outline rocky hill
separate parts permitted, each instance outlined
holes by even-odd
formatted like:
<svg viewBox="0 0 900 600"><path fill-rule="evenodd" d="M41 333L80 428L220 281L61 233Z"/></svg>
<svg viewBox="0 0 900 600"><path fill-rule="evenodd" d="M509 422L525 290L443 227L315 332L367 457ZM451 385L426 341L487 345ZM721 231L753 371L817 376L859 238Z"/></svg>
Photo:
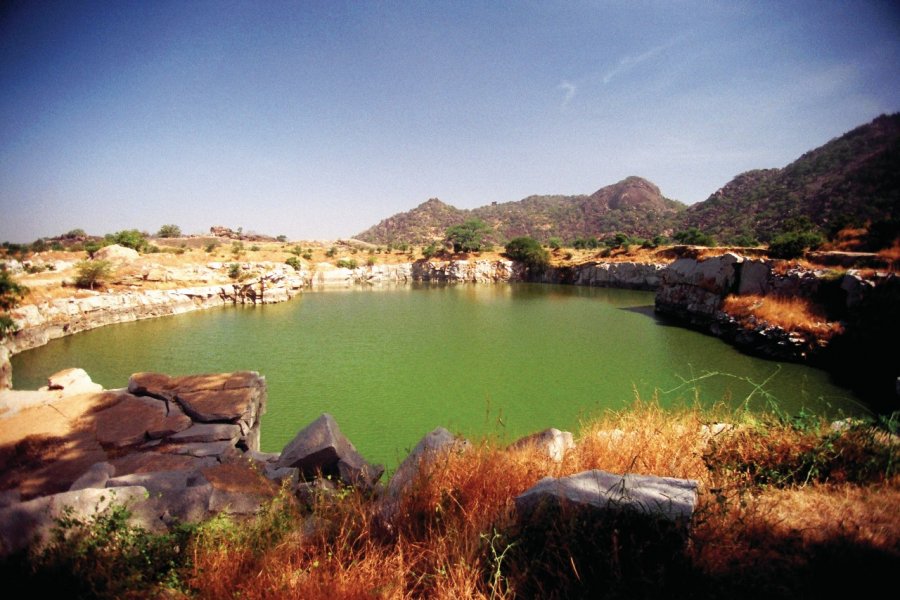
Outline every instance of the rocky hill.
<svg viewBox="0 0 900 600"><path fill-rule="evenodd" d="M782 169L753 170L739 175L704 201L691 206L683 215L683 227L697 227L724 242L739 236L748 236L764 241L781 231L786 220L797 217L805 217L825 231L834 231L844 225L900 219L900 114L880 116L870 123L857 128L809 152Z"/></svg>
<svg viewBox="0 0 900 600"><path fill-rule="evenodd" d="M436 199L431 199L412 210L395 215L353 237L367 242L382 244L393 242L424 243L443 238L445 230L468 219L477 218L486 222L496 231L492 239L498 243L519 236L527 235L543 241L555 236L568 241L580 237L600 236L621 231L634 235L651 236L663 231L671 232L685 206L679 202L665 198L656 185L642 178L632 176L615 184L602 188L590 195L534 195L519 201L493 204L470 210L457 209Z"/></svg>
<svg viewBox="0 0 900 600"><path fill-rule="evenodd" d="M535 195L515 202L497 203L470 210L458 209L433 198L412 210L391 217L354 237L367 242L381 244L394 242L425 243L442 238L447 228L473 218L483 219L495 230L491 240L500 243L524 234L543 241L556 236L565 241L620 232L645 238L694 227L712 235L721 243L746 243L752 240L767 241L783 230L788 219L804 217L826 232L833 233L843 226L900 220L900 113L879 117L807 153L784 168L761 169L743 172L704 201L688 207L664 196L656 185L635 175L588 195Z"/></svg>

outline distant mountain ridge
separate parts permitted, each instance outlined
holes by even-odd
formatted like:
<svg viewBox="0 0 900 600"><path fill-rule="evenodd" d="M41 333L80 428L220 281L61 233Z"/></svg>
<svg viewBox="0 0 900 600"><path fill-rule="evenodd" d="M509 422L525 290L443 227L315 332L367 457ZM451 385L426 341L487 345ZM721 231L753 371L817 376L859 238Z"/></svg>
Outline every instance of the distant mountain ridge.
<svg viewBox="0 0 900 600"><path fill-rule="evenodd" d="M482 219L493 228L495 243L526 235L542 241L557 237L567 240L627 231L633 235L651 236L663 230L671 230L678 221L678 215L687 208L684 204L664 197L657 186L643 178L633 176L588 195L533 195L518 201L493 204L469 210L459 209L433 198L409 211L393 215L354 237L366 242L384 244L392 242L424 243L443 238L446 228L474 218Z"/></svg>
<svg viewBox="0 0 900 600"><path fill-rule="evenodd" d="M882 116L806 153L784 168L759 169L741 173L706 199L689 207L665 197L654 183L635 175L586 195L534 195L518 201L492 204L469 210L459 209L433 198L411 210L393 215L354 237L375 244L398 242L420 244L442 239L447 228L473 218L482 219L494 229L493 242L502 242L525 234L544 242L555 236L567 242L577 238L598 237L620 232L632 236L649 237L694 227L714 236L722 244L741 239L767 241L780 232L788 219L803 217L827 232L844 225L872 221L900 220L900 113Z"/></svg>

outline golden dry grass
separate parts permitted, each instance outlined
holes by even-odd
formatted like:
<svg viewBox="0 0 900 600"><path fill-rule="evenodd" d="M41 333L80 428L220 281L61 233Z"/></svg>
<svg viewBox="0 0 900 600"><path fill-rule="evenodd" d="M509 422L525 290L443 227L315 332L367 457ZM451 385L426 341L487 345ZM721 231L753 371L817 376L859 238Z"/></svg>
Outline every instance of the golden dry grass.
<svg viewBox="0 0 900 600"><path fill-rule="evenodd" d="M900 559L900 522L893 513L900 496L900 478L875 471L849 470L834 481L820 471L802 481L770 478L764 485L755 480L750 465L764 464L774 473L801 464L825 442L831 443L840 436L818 426L801 430L769 420L751 419L715 434L702 432L711 415L692 410L670 413L653 404L638 404L632 409L585 424L576 448L556 464L535 448L508 450L486 441L465 452L449 454L424 471L401 503L396 527L386 532L375 516L378 502L353 490L320 496L308 507L289 501L245 527L206 528L193 547L193 565L188 581L193 594L202 598L409 598L618 597L623 591L615 586L595 589L588 573L604 544L572 540L555 563L545 553L562 547L531 548L518 536L513 499L545 475L564 476L591 468L694 479L699 482L699 503L685 555L670 564L666 580L654 581L655 570L621 575L634 595L647 597L648 589L668 596L715 597L765 593L773 597L792 597L809 585L806 578L820 569L817 560L849 556L851 562L875 557L874 566ZM849 452L859 438L838 453L881 458L899 449L860 429L870 454ZM836 458L826 453L820 457L824 463Z"/></svg>
<svg viewBox="0 0 900 600"><path fill-rule="evenodd" d="M806 333L822 339L827 339L843 331L840 323L827 321L823 308L803 297L759 296L761 295L728 295L721 306L723 311L743 322L750 328L761 322L780 327L788 331ZM755 321L751 321L749 317L754 317Z"/></svg>

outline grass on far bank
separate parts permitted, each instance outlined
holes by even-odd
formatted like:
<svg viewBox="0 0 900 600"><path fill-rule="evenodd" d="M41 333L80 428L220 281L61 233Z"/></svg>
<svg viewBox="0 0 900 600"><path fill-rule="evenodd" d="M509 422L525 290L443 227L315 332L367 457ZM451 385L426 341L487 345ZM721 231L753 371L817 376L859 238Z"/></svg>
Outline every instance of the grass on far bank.
<svg viewBox="0 0 900 600"><path fill-rule="evenodd" d="M794 297L747 295L732 295L726 296L721 310L751 327L762 322L788 330L811 334L820 339L828 339L844 330L839 322L828 322L824 309L807 298L798 296ZM751 322L750 317L754 318Z"/></svg>
<svg viewBox="0 0 900 600"><path fill-rule="evenodd" d="M261 514L246 522L220 517L157 543L151 537L129 547L115 531L89 523L69 546L63 540L49 553L31 555L24 568L35 591L65 582L68 595L88 597L301 598L554 598L749 597L787 598L829 596L847 582L859 594L892 578L891 568L900 565L900 520L895 515L900 498L895 420L883 420L880 427L858 422L836 429L820 419L724 414L698 410L667 411L640 401L633 408L583 424L576 447L558 464L535 448L508 450L490 439L449 455L424 470L401 501L393 527L383 526L376 497L348 488L314 494L304 502L284 492ZM619 523L609 525L579 518L553 522L539 541L516 523L513 499L545 476L562 476L592 469L694 479L699 482L699 502L685 546L660 546ZM105 550L86 553L84 540L107 541ZM712 426L727 417L729 425ZM166 560L151 560L160 551Z"/></svg>

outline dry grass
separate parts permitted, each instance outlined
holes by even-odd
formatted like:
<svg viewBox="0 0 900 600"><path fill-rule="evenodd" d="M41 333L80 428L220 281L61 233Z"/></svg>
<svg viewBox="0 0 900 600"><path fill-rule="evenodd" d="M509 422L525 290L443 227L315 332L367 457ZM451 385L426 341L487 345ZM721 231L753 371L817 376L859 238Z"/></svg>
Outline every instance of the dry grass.
<svg viewBox="0 0 900 600"><path fill-rule="evenodd" d="M318 496L308 507L287 499L247 527L206 526L193 547L193 565L187 581L194 595L203 598L455 598L572 597L719 597L763 593L775 597L792 597L816 586L807 577L827 575L828 561L839 558L863 569L863 575L900 559L900 523L893 511L900 498L900 480L883 469L898 448L863 427L851 431L846 443L831 453L823 451L846 437L819 426L803 428L769 421L750 420L714 435L699 433L710 415L691 410L671 414L652 404L638 404L634 409L586 424L576 448L557 464L535 449L506 450L486 442L463 453L450 454L423 472L409 494L403 498L395 528L386 531L375 516L378 502L352 489ZM700 500L687 549L663 557L654 570L637 560L626 570L627 532L591 528L559 529L567 536L543 539L536 547L516 525L513 498L545 475L564 476L592 468L695 479L699 482ZM814 477L758 479L760 464L776 473L780 465L828 464L847 456L840 469L820 469ZM612 580L598 579L597 566L607 564L605 535L618 540ZM857 462L872 468L850 468Z"/></svg>
<svg viewBox="0 0 900 600"><path fill-rule="evenodd" d="M760 296L756 295L729 295L724 300L722 310L745 324L750 329L761 323L778 326L788 331L810 334L820 339L828 339L843 331L841 323L827 321L823 308L803 297Z"/></svg>

